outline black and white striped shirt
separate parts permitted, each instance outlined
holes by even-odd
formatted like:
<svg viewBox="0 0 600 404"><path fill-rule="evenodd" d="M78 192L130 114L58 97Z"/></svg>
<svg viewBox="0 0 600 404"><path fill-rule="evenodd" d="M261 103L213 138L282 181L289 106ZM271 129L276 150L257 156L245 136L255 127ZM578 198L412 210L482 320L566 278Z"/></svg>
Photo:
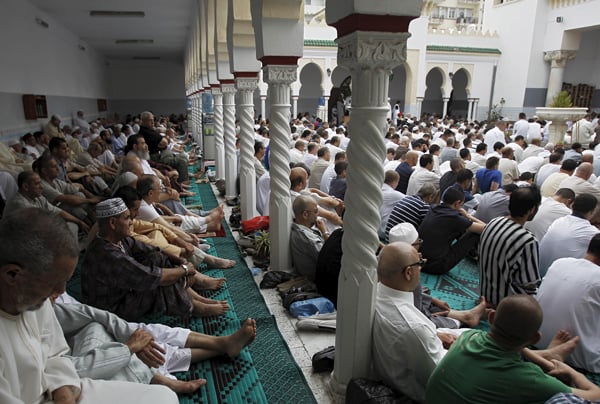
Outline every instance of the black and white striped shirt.
<svg viewBox="0 0 600 404"><path fill-rule="evenodd" d="M500 217L494 219L487 224L481 236L479 248L479 262L481 286L481 293L489 303L496 305L506 296L517 294L535 294L540 281L538 265L539 259L538 243L534 236L522 226L507 217Z"/></svg>
<svg viewBox="0 0 600 404"><path fill-rule="evenodd" d="M430 207L419 195L412 195L404 198L395 204L389 216L385 231L385 240L388 241L389 233L394 226L400 223L411 223L417 229L418 229L423 219L428 212Z"/></svg>

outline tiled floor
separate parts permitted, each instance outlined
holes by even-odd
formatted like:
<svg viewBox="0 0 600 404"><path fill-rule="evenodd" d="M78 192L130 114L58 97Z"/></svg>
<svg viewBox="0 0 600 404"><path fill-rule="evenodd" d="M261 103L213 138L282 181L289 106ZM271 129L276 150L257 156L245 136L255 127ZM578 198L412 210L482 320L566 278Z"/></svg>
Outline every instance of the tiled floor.
<svg viewBox="0 0 600 404"><path fill-rule="evenodd" d="M320 404L327 404L334 403L327 384L330 378L329 373L313 373L311 359L314 354L327 347L335 345L335 334L331 332L307 331L300 331L296 330L295 324L297 320L291 317L282 304L281 299L275 289L262 289L261 291L269 309L276 319L280 331L287 343L298 365L302 370L307 381L314 394L316 401ZM225 204L225 218L228 219L232 209ZM246 261L249 268L253 268L252 257L246 257ZM262 279L263 271L254 277L258 285ZM216 196L220 202L224 202L218 195L217 191L213 187ZM233 232L234 236L238 236L238 232ZM257 336L260 337L260 329Z"/></svg>

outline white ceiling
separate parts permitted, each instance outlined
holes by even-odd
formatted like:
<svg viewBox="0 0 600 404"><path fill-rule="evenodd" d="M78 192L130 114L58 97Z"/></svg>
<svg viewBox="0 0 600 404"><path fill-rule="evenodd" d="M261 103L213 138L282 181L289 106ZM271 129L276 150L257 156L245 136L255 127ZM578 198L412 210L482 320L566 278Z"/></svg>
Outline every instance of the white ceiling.
<svg viewBox="0 0 600 404"><path fill-rule="evenodd" d="M163 59L183 61L184 48L190 27L193 5L193 0L33 0L29 0L33 5L46 12L85 42L104 55L108 59L130 59L134 57L159 57ZM114 11L143 11L146 15L142 18L118 17L92 17L88 14L91 10ZM154 39L154 44L115 44L116 39Z"/></svg>

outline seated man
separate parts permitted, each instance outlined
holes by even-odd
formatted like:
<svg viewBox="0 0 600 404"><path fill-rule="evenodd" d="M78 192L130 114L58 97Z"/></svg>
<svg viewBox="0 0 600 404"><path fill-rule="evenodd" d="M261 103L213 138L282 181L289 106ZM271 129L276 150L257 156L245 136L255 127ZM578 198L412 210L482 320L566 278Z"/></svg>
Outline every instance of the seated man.
<svg viewBox="0 0 600 404"><path fill-rule="evenodd" d="M128 323L112 313L81 304L65 293L57 297L54 307L55 314L69 343L71 350L68 356L73 362L80 377L89 377L93 379L116 380L166 385L177 393L191 393L207 382L203 379L180 381L171 376L172 372L187 371L192 363L203 361L222 354L226 354L233 358L246 346L254 340L256 333L256 322L248 318L238 331L228 336L213 336L191 331L183 328L173 328L160 324Z"/></svg>
<svg viewBox="0 0 600 404"><path fill-rule="evenodd" d="M338 161L334 166L336 177L331 180L330 185L329 193L330 195L343 201L346 193L347 185L346 175L348 165L347 161Z"/></svg>
<svg viewBox="0 0 600 404"><path fill-rule="evenodd" d="M461 190L452 187L445 190L441 204L432 207L423 220L419 228L419 235L424 240L420 250L427 262L423 267L423 272L434 274L445 274L477 247L479 236L485 227L485 223L468 214L463 208L465 197Z"/></svg>
<svg viewBox="0 0 600 404"><path fill-rule="evenodd" d="M381 239L385 239L385 229L390 215L395 204L405 197L405 195L395 189L397 187L400 177L398 173L394 170L385 170L384 182L381 189L382 191L383 200L379 209L380 211L380 225L378 229L378 234Z"/></svg>
<svg viewBox="0 0 600 404"><path fill-rule="evenodd" d="M476 173L476 178L479 189L481 193L484 193L497 190L497 189L502 187L502 173L498 170L499 162L499 158L495 156L491 156L486 160L485 164L485 168L479 169Z"/></svg>
<svg viewBox="0 0 600 404"><path fill-rule="evenodd" d="M544 312L544 318L540 329L542 336L538 346L548 342L548 336L562 329L568 330L581 338L580 342L576 347L569 359L569 363L576 367L595 373L600 373L600 347L598 343L597 332L600 326L600 297L597 292L600 288L600 235L595 235L589 243L586 255L582 258L562 258L554 261L548 270L539 289L537 299Z"/></svg>
<svg viewBox="0 0 600 404"><path fill-rule="evenodd" d="M42 194L42 190L41 179L37 173L30 171L24 171L18 175L18 192L10 199L7 202L3 212L3 216L8 215L20 209L27 208L39 208L51 213L62 217L67 223L68 228L72 231L73 235L77 236L79 229L87 233L89 231L89 227L86 223L60 208L49 203L47 199Z"/></svg>
<svg viewBox="0 0 600 404"><path fill-rule="evenodd" d="M576 258L582 258L585 254L590 241L600 230L589 222L596 212L597 204L597 200L593 195L587 194L580 194L575 197L572 207L572 214L564 216L556 220L549 228L543 239L539 244L540 260L540 275L543 277L550 266L556 259L569 257Z"/></svg>
<svg viewBox="0 0 600 404"><path fill-rule="evenodd" d="M385 231L386 242L389 236L389 231L395 226L400 223L411 223L417 230L427 213L430 211L430 204L436 200L438 193L437 188L431 184L425 184L416 195L407 196L395 204L389 216Z"/></svg>
<svg viewBox="0 0 600 404"><path fill-rule="evenodd" d="M534 217L540 204L541 198L538 188L518 188L510 194L509 207L510 215L506 217L499 217L489 222L485 227L481 235L479 247L479 262L481 285L481 293L491 305L496 306L506 296L517 294L535 294L541 279L538 268L539 264L538 243L534 236L522 226Z"/></svg>
<svg viewBox="0 0 600 404"><path fill-rule="evenodd" d="M292 259L292 263L296 272L308 278L310 280L314 282L318 256L323 245L329 236L324 222L317 217L319 211L315 199L307 195L298 195L293 202L294 222L291 230L290 239L290 248ZM318 230L312 228L316 226Z"/></svg>
<svg viewBox="0 0 600 404"><path fill-rule="evenodd" d="M39 404L51 401L58 403L140 402L162 404L178 404L177 396L166 387L114 381L97 381L79 378L72 362L65 355L68 351L68 347L48 297L65 292L67 281L74 272L79 252L77 243L61 218L37 208L29 208L17 211L3 219L0 225L0 294L2 298L0 304L0 337L3 342L0 347L0 355L3 364L0 370L0 401L4 403L32 403ZM22 248L26 245L36 247L35 254L28 248Z"/></svg>
<svg viewBox="0 0 600 404"><path fill-rule="evenodd" d="M506 297L498 307L497 311L490 313L491 330L487 332L479 330L473 330L462 334L454 343L452 347L433 372L427 385L426 402L431 403L534 402L544 402L557 393L573 393L578 396L590 400L600 400L600 389L583 375L556 359L549 361L524 348L537 342L540 338L539 328L542 322L542 310L533 297L524 295ZM572 388L552 376L566 378L576 386ZM572 345L567 351L574 349L576 338L566 343ZM522 359L522 354L535 363L527 362ZM550 373L545 375L544 370Z"/></svg>
<svg viewBox="0 0 600 404"><path fill-rule="evenodd" d="M539 243L541 243L549 228L555 220L571 214L571 207L575 198L575 194L571 189L565 188L561 188L551 197L546 199L542 202L536 215L532 220L526 223L524 227L535 236Z"/></svg>
<svg viewBox="0 0 600 404"><path fill-rule="evenodd" d="M96 211L99 231L97 236L88 247L82 263L82 289L84 300L91 305L108 310L128 320L139 320L143 315L161 313L185 317L191 315L206 316L221 315L229 309L227 302L208 301L189 288L194 284L196 271L183 260L176 261L163 254L155 248L139 242L130 237L131 227L131 215L121 198L112 198L97 204Z"/></svg>

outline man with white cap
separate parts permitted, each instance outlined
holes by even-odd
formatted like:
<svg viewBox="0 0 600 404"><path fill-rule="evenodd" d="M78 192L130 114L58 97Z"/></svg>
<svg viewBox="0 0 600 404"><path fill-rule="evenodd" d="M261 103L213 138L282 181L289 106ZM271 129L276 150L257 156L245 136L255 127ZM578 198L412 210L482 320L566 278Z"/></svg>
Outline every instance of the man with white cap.
<svg viewBox="0 0 600 404"><path fill-rule="evenodd" d="M221 315L230 309L226 301L208 304L207 299L199 295L190 288L195 280L195 270L192 265L188 266L183 258L176 263L174 257L169 258L156 248L141 243L130 237L131 229L131 214L121 198L111 198L96 205L96 214L99 231L97 236L89 245L82 263L82 289L84 301L95 306L112 312L129 321L135 321L147 314L157 314L162 313L184 317L193 314L199 316Z"/></svg>

